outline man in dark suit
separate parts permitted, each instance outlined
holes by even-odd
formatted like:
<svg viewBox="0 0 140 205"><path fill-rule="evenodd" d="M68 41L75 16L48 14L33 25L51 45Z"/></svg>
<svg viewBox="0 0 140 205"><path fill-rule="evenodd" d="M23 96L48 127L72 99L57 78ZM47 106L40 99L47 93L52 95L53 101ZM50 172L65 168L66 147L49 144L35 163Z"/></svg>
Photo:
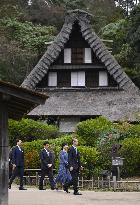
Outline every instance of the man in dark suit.
<svg viewBox="0 0 140 205"><path fill-rule="evenodd" d="M77 149L78 141L75 137L72 142L73 144L70 148L68 152L68 161L70 169L70 171L72 178L72 183L74 191L74 195L80 195L82 194L78 192L78 180L79 172L81 167L80 158L80 154Z"/></svg>
<svg viewBox="0 0 140 205"><path fill-rule="evenodd" d="M39 183L39 190L46 190L44 189L43 188L43 181L45 177L46 174L49 178L50 183L52 191L53 190L55 189L55 184L53 176L53 161L54 157L52 152L50 151L49 146L49 142L47 141L42 145L44 145L44 149L42 150L40 154L41 164L41 177Z"/></svg>
<svg viewBox="0 0 140 205"><path fill-rule="evenodd" d="M18 139L19 140L16 140L17 145L12 149L11 157L12 167L13 165L13 170L12 175L9 182L9 189L11 189L11 185L14 179L18 176L19 176L20 180L20 185L19 190L27 190L23 187L23 183L24 167L24 152L21 146L22 145L22 141Z"/></svg>

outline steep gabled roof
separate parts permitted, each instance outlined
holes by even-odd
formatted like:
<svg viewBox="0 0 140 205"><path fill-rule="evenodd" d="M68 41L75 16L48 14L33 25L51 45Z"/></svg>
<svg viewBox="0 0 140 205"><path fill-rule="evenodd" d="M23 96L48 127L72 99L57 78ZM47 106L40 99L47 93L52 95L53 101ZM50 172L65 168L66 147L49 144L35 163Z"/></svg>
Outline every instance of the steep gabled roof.
<svg viewBox="0 0 140 205"><path fill-rule="evenodd" d="M84 11L80 10L71 10L73 11L68 11L65 20L65 22L60 32L55 39L53 43L49 46L47 50L38 63L24 81L21 86L26 88L35 89L37 84L39 83L46 74L48 70L50 65L54 62L59 55L62 50L63 50L66 43L69 39L70 34L72 31L72 27L75 22L77 22L80 26L82 35L88 43L97 57L106 67L111 76L113 76L114 80L118 83L119 87L125 90L129 91L136 92L139 90L132 81L126 74L122 69L121 67L115 59L110 53L104 44L101 40L95 33L92 29L90 24L90 20L92 16L88 13Z"/></svg>

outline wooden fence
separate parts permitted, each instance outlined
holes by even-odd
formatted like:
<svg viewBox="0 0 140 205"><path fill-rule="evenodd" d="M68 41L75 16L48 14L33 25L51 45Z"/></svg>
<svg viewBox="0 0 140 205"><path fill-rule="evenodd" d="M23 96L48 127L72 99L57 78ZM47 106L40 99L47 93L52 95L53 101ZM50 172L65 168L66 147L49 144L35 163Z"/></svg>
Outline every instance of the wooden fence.
<svg viewBox="0 0 140 205"><path fill-rule="evenodd" d="M111 177L107 177L105 180L103 177L94 178L93 176L90 180L87 180L82 177L78 179L78 185L81 189L98 190L104 190L121 191L140 191L140 181L136 180L133 181L129 180L124 180L122 179L119 181L116 180L116 177L113 177L113 180ZM33 185L38 186L39 181L40 177L40 169L25 169L26 176L25 174L24 178L25 184L29 185ZM48 177L46 176L44 180L44 185L47 185L48 183Z"/></svg>

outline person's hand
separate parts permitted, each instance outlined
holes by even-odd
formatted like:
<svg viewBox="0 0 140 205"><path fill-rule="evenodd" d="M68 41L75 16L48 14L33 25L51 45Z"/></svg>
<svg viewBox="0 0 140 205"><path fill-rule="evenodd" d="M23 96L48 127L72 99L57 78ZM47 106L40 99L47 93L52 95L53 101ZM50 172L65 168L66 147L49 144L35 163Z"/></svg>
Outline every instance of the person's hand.
<svg viewBox="0 0 140 205"><path fill-rule="evenodd" d="M70 170L71 171L73 171L73 167L71 165Z"/></svg>
<svg viewBox="0 0 140 205"><path fill-rule="evenodd" d="M82 165L80 168L81 172L84 168Z"/></svg>
<svg viewBox="0 0 140 205"><path fill-rule="evenodd" d="M17 165L13 164L13 170L17 167L15 166Z"/></svg>
<svg viewBox="0 0 140 205"><path fill-rule="evenodd" d="M51 166L52 168L52 164L48 164L49 169Z"/></svg>

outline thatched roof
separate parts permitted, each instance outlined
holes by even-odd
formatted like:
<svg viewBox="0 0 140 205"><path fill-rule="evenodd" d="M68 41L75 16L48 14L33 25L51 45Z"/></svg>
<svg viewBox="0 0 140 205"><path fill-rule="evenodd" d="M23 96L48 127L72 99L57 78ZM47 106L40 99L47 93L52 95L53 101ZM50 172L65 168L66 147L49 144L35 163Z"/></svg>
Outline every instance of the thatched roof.
<svg viewBox="0 0 140 205"><path fill-rule="evenodd" d="M138 115L140 118L140 96L136 94L131 94L123 90L104 90L98 90L90 89L92 90L84 91L84 92L76 90L74 91L64 91L60 90L56 92L57 91L52 91L47 93L51 96L47 99L45 104L39 106L29 113L30 116L85 116L96 116L100 115L104 116L110 120L112 121L125 120L132 121L136 121Z"/></svg>
<svg viewBox="0 0 140 205"><path fill-rule="evenodd" d="M90 24L90 20L92 16L88 13L81 10L74 10L68 12L65 19L65 22L60 32L55 39L53 43L49 46L47 50L38 63L24 81L21 86L26 88L35 89L37 85L47 73L50 66L56 59L64 48L65 45L69 39L69 37L72 31L73 24L77 21L80 26L82 35L88 43L98 58L105 66L110 74L115 80L118 83L119 87L131 92L132 91L133 93L138 91L138 89L131 80L122 69L121 67L115 59L110 53L102 41L95 33L92 29Z"/></svg>

